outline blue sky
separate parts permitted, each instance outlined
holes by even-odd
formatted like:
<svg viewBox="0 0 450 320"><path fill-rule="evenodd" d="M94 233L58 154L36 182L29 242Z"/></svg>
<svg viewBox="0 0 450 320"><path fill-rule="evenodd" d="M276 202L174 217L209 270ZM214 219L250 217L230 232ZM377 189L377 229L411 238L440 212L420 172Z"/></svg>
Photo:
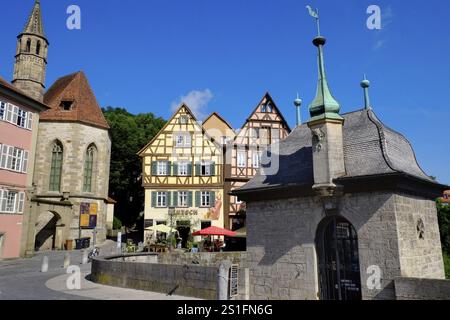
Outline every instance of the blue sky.
<svg viewBox="0 0 450 320"><path fill-rule="evenodd" d="M421 166L428 174L437 176L440 181L450 185L449 108L450 42L447 37L450 32L450 2L442 0L419 1L311 0L232 0L224 1L202 0L69 0L41 0L44 13L45 31L50 42L47 87L62 75L81 70L86 73L101 106L124 107L133 113L148 112L167 118L171 115L172 106L187 96L200 116L216 110L237 129L268 90L292 127L295 122L295 110L292 102L298 90L304 102L302 114L304 120L309 118L307 106L314 97L317 78L316 50L311 43L316 31L314 22L305 9L306 3L320 8L322 33L329 39L325 49L326 70L333 94L342 106L342 113L363 107L363 95L359 83L365 72L371 81L371 99L376 113L383 122L405 135L412 143ZM11 80L16 37L22 29L34 0L1 1L2 19L0 61L0 76ZM82 29L69 31L66 26L66 8L73 3L81 7ZM380 5L382 13L382 30L370 30L366 27L367 7L372 4Z"/></svg>

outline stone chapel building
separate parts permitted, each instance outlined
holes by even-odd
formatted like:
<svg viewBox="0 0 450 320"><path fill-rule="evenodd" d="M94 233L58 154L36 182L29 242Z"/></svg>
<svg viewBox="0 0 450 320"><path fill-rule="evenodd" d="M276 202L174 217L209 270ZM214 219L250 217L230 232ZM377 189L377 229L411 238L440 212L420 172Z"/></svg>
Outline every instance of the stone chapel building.
<svg viewBox="0 0 450 320"><path fill-rule="evenodd" d="M326 38L319 36L312 41L318 49L319 80L316 97L309 107L311 117L307 123L297 126L287 138L270 146L262 160L262 169L249 183L231 193L247 203L247 248L250 273L250 299L395 299L395 278L403 277L444 279L444 271L435 200L447 187L436 183L419 167L411 144L404 136L383 124L372 110L368 92L369 83L366 79L361 84L364 89L366 105L364 109L340 115L340 106L330 92L325 74L323 52Z"/></svg>
<svg viewBox="0 0 450 320"><path fill-rule="evenodd" d="M83 72L74 73L60 78L45 93L45 80L49 43L45 35L42 19L40 1L36 0L23 32L18 36L16 58L14 69L13 85L30 96L48 106L49 110L41 113L37 141L33 187L28 194L31 204L31 213L25 217L23 226L24 240L24 251L29 254L36 250L64 248L65 241L69 239L73 240L82 237L93 237L95 232L98 243L106 239L106 210L107 206L111 144L108 125Z"/></svg>

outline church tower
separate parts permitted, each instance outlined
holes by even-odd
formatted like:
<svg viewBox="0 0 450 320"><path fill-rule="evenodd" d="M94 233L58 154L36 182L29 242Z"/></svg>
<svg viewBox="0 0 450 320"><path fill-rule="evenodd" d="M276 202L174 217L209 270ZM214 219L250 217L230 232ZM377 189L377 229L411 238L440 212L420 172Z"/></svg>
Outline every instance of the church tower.
<svg viewBox="0 0 450 320"><path fill-rule="evenodd" d="M49 43L45 36L42 19L40 4L40 0L35 0L34 6L23 31L18 37L17 50L16 50L13 80L13 85L37 100L42 102L44 93L48 48Z"/></svg>

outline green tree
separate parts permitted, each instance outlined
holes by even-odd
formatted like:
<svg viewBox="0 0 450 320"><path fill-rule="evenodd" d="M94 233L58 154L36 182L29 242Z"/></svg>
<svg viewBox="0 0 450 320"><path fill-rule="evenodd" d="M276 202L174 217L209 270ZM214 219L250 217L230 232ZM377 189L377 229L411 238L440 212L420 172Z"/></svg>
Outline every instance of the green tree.
<svg viewBox="0 0 450 320"><path fill-rule="evenodd" d="M446 253L450 254L450 205L446 204L441 201L441 199L439 199L435 202L437 203L438 218L441 240L441 241L443 249Z"/></svg>
<svg viewBox="0 0 450 320"><path fill-rule="evenodd" d="M142 170L141 161L137 153L144 146L161 130L165 123L164 119L155 117L152 113L133 115L123 108L119 108L107 107L102 110L107 121L111 128L110 132L112 143L110 169L109 193L117 202L115 209L115 215L127 226L132 226L136 221L144 207L144 191L142 185L141 176Z"/></svg>

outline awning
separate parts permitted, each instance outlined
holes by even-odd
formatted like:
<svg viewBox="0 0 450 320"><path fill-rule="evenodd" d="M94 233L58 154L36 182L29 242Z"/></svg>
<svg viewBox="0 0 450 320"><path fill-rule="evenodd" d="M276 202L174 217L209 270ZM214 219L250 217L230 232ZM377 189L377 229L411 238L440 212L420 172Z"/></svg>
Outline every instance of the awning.
<svg viewBox="0 0 450 320"><path fill-rule="evenodd" d="M165 233L171 233L169 232L175 233L177 230L173 228L171 228L163 224L159 224L154 226L145 228L145 230L151 231L155 231Z"/></svg>
<svg viewBox="0 0 450 320"><path fill-rule="evenodd" d="M232 237L236 236L236 232L235 232L225 229L213 226L203 229L192 234L194 236L205 236L209 235L218 236L228 236Z"/></svg>

